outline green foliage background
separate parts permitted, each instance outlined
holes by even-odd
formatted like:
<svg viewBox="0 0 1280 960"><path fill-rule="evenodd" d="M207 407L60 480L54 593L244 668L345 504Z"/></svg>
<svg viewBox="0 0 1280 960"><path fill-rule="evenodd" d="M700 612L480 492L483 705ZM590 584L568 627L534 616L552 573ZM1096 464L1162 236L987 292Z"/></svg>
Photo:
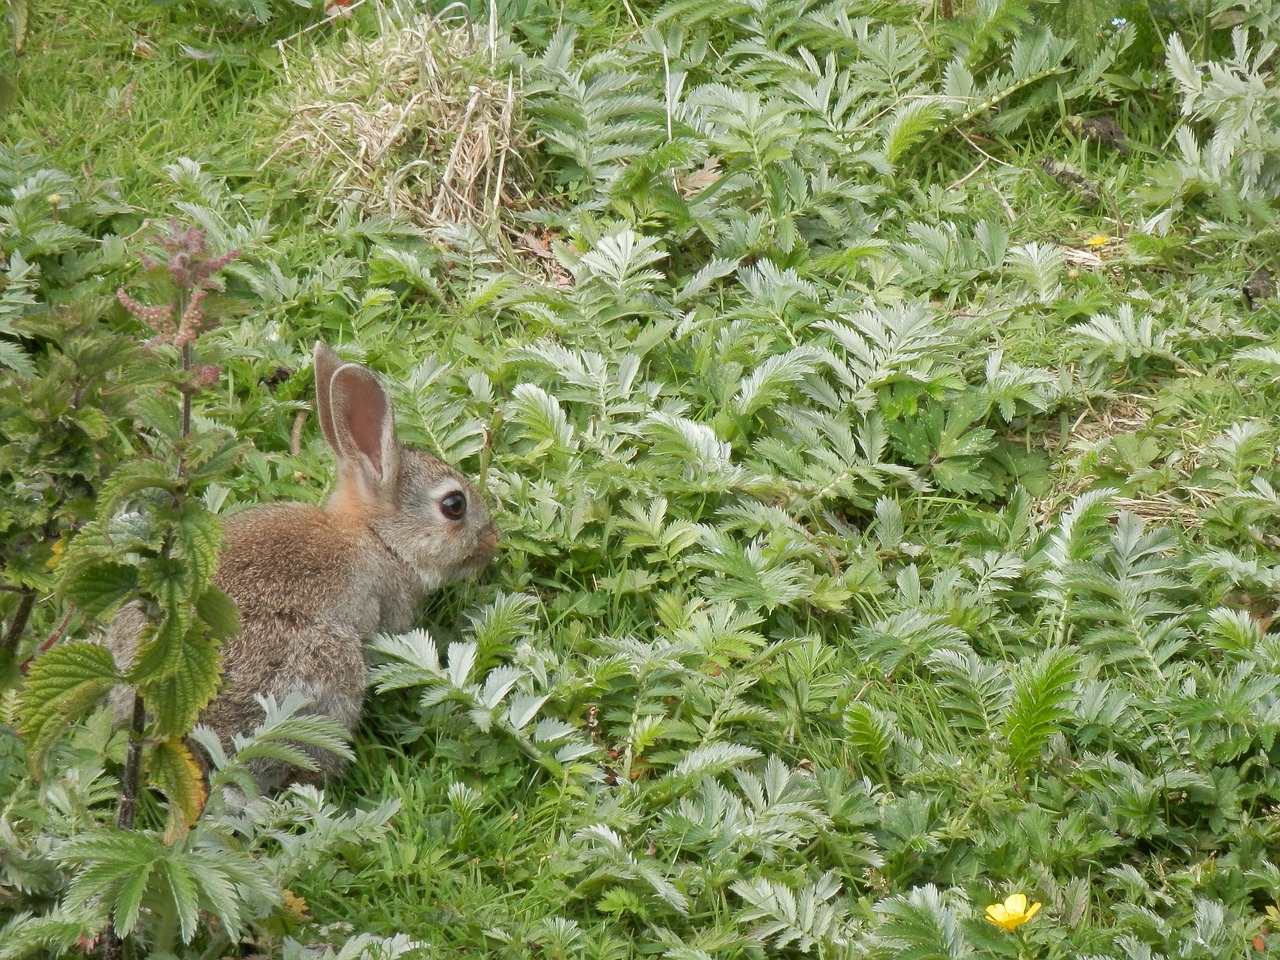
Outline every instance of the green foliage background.
<svg viewBox="0 0 1280 960"><path fill-rule="evenodd" d="M274 151L299 59L271 46L311 21L293 4L116 4L104 11L52 0L34 9L0 158L0 518L6 627L31 595L30 625L9 646L0 748L0 907L0 957L69 952L112 911L134 946L221 953L243 938L264 951L568 957L1222 957L1275 949L1280 647L1270 629L1277 589L1277 302L1260 268L1275 268L1280 96L1268 66L1280 29L1252 7L986 3L942 13L908 3L686 0L595 11L499 4L503 39L474 65L518 85L527 135L521 196L487 222L424 229L344 203L320 164L302 169ZM240 250L227 272L229 299L249 306L207 338L224 374L197 411L207 429L248 445L240 467L209 485L201 502L216 514L265 499L320 499L330 464L310 423L297 453L288 441L312 393L306 358L316 337L350 345L394 385L403 434L481 478L505 534L493 571L433 599L415 633L372 641L373 689L352 772L323 796L303 789L175 829L170 798L148 793L135 836L111 834L122 743L101 711L68 728L48 712L37 745L17 737L19 670L56 629L89 636L113 595L52 599L64 544L122 484L146 416L121 393L143 333L113 298L134 276L123 238L168 215L201 226L216 250ZM289 40L324 58L413 14L391 4ZM1045 907L1013 933L986 923L982 908L1020 891ZM1114 119L1125 139L1090 139L1079 120ZM304 735L287 709L268 742Z"/></svg>

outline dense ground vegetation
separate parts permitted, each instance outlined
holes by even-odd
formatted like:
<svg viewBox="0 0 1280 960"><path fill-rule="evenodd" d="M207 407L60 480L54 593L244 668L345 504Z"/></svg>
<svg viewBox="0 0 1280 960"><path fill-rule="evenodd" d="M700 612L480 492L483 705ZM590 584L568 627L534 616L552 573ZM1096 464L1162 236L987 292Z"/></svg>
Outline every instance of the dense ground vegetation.
<svg viewBox="0 0 1280 960"><path fill-rule="evenodd" d="M1280 362L1276 204L1280 196L1279 25L1264 4L921 4L876 0L680 0L558 9L535 0L428 15L410 4L373 0L318 28L319 10L269 0L10 2L20 54L0 63L0 701L0 958L120 950L103 930L113 920L127 955L455 956L1224 958L1280 945L1280 642L1270 629L1280 583ZM369 713L342 781L234 806L200 784L182 737L211 688L208 653L235 621L209 586L221 515L258 501L322 498L331 467L309 409L311 344L321 337L379 370L396 391L401 433L479 478L505 536L491 572L434 597L414 634L375 639ZM141 683L152 717L135 824L119 822L129 740L99 705L115 674L85 639L124 599L141 598L159 625ZM246 787L243 759L329 736L284 703L213 779ZM985 909L1019 893L1043 907L1005 920L990 923Z"/></svg>

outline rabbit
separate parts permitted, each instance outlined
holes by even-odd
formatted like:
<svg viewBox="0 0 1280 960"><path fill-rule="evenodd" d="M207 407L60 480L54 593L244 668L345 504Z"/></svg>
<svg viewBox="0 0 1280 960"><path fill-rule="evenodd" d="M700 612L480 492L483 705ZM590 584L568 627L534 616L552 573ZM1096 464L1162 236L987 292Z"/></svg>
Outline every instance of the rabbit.
<svg viewBox="0 0 1280 960"><path fill-rule="evenodd" d="M220 691L199 717L227 745L234 734L248 734L264 717L255 695L301 693L311 701L308 711L329 716L350 732L359 720L366 678L363 642L377 632L404 633L413 627L421 599L448 582L476 573L494 557L500 533L486 504L460 473L427 453L398 443L390 399L375 375L363 365L343 362L325 343L315 343L316 406L323 435L337 457L337 483L324 509L294 501L249 508L228 518L215 584L234 600L240 613L240 632L226 641L221 653L223 673ZM250 767L261 793L272 792L292 782L322 780L341 771L345 761L328 752L315 752L318 776L275 760L253 760ZM137 640L146 620L137 604L123 608L110 625L105 642L123 671L133 662ZM121 687L111 697L118 717L123 717L132 705L132 689Z"/></svg>

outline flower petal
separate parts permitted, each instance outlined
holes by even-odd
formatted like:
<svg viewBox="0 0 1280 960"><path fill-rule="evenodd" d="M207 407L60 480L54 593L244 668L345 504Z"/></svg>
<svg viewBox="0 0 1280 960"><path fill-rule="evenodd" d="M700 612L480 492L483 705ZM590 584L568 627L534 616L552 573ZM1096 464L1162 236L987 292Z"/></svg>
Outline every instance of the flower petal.
<svg viewBox="0 0 1280 960"><path fill-rule="evenodd" d="M1008 913L1003 904L993 904L986 907L987 917L988 921L1007 931L1014 929L1017 925L1017 921L1011 918Z"/></svg>

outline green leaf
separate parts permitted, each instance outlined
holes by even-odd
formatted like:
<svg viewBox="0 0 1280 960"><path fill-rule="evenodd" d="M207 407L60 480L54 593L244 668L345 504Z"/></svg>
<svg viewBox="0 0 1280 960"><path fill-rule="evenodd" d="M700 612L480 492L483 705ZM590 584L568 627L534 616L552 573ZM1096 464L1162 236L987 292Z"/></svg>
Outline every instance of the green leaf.
<svg viewBox="0 0 1280 960"><path fill-rule="evenodd" d="M79 553L72 547L63 563L59 565L61 591L66 597L77 605L87 618L99 618L130 597L138 583L138 571L134 566L116 561L102 560L89 551Z"/></svg>
<svg viewBox="0 0 1280 960"><path fill-rule="evenodd" d="M104 484L98 495L98 517L111 517L128 505L135 494L145 490L156 489L172 494L182 482L175 477L171 468L161 461L152 459L140 459L124 463L114 471Z"/></svg>
<svg viewBox="0 0 1280 960"><path fill-rule="evenodd" d="M28 22L29 4L28 0L9 0L10 17L13 25L12 50L15 57L22 54L28 29Z"/></svg>
<svg viewBox="0 0 1280 960"><path fill-rule="evenodd" d="M1002 731L1007 751L1015 770L1024 775L1033 765L1052 734L1058 731L1062 722L1073 715L1069 706L1075 698L1075 685L1079 678L1079 656L1074 650L1051 648L1023 667L1013 678L1009 707L1004 714Z"/></svg>
<svg viewBox="0 0 1280 960"><path fill-rule="evenodd" d="M129 933L136 922L141 905L147 900L148 889L156 867L165 859L168 851L155 835L141 831L126 831L104 827L84 832L71 838L57 850L57 857L65 866L79 866L66 893L66 905L74 910L99 901L110 903L117 912L116 929L123 934Z"/></svg>
<svg viewBox="0 0 1280 960"><path fill-rule="evenodd" d="M240 628L240 618L238 608L233 600L218 587L210 585L199 597L196 603L196 611L199 618L207 626L207 635L214 640L226 640L236 635Z"/></svg>
<svg viewBox="0 0 1280 960"><path fill-rule="evenodd" d="M162 790L180 812L187 827L194 826L202 811L207 798L203 773L185 740L177 736L171 736L155 744L149 759L148 776L150 782Z"/></svg>
<svg viewBox="0 0 1280 960"><path fill-rule="evenodd" d="M201 629L193 628L188 630L182 640L176 667L172 672L140 686L146 703L154 715L156 731L162 735L185 735L195 723L200 713L216 695L221 679L220 645L206 636Z"/></svg>
<svg viewBox="0 0 1280 960"><path fill-rule="evenodd" d="M181 547L180 557L190 570L192 593L203 596L206 586L211 582L217 567L219 552L223 544L221 519L202 507L194 500L188 500L178 520L175 532Z"/></svg>
<svg viewBox="0 0 1280 960"><path fill-rule="evenodd" d="M185 609L163 618L158 628L146 631L140 640L137 657L128 675L128 680L137 687L154 718L155 730L162 735L184 735L194 724L200 712L215 697L220 680L220 643L209 637L202 623L190 620Z"/></svg>
<svg viewBox="0 0 1280 960"><path fill-rule="evenodd" d="M19 699L20 729L27 741L28 760L33 771L38 769L45 752L64 728L92 709L119 680L111 653L105 647L82 641L56 645L33 663Z"/></svg>

